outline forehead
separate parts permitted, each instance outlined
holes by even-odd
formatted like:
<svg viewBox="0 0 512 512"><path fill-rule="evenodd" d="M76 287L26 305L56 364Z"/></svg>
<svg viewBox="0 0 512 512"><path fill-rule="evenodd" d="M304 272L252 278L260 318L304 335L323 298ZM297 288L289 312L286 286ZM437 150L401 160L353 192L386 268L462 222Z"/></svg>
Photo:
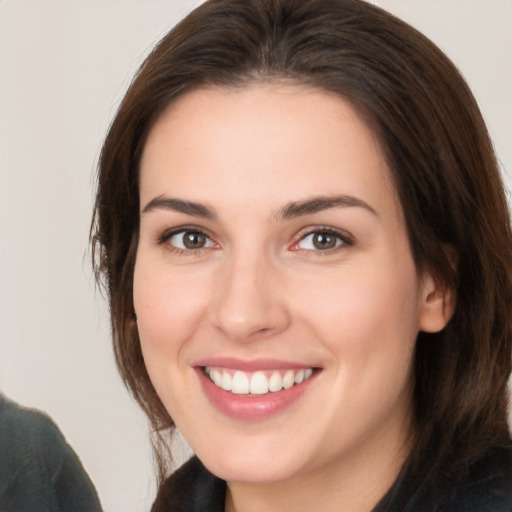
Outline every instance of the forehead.
<svg viewBox="0 0 512 512"><path fill-rule="evenodd" d="M161 194L186 195L188 199L206 202L229 199L246 206L264 199L267 203L273 198L277 201L301 200L307 195L349 194L372 200L390 199L395 206L396 196L388 167L376 137L351 104L332 93L309 87L272 83L253 85L237 89L212 88L195 90L180 97L163 113L150 132L141 161L141 203Z"/></svg>

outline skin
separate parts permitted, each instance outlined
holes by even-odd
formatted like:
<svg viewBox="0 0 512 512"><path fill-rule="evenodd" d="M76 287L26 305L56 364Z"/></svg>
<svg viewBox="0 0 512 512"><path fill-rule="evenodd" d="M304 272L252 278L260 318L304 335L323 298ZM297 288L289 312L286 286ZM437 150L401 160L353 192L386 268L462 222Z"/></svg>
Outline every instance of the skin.
<svg viewBox="0 0 512 512"><path fill-rule="evenodd" d="M385 159L371 131L348 103L329 93L315 89L276 83L253 85L240 89L202 89L186 94L174 102L152 128L143 153L140 172L141 222L134 281L134 300L142 349L152 383L182 434L208 469L228 482L226 511L323 510L369 511L392 484L408 451L411 429L412 359L417 332L442 330L451 315L443 291L429 275L419 275L412 258L404 218ZM203 392L194 366L199 359L224 355L244 360L276 358L321 369L300 398L278 414L262 420L248 421L227 416L215 408ZM279 213L290 203L343 195L360 201L352 206L332 205L319 211L286 217ZM206 205L216 218L178 211L149 203L162 196ZM182 232L166 238L170 229L182 227L208 235L202 249L183 249ZM342 235L329 250L315 248L310 234L328 229Z"/></svg>

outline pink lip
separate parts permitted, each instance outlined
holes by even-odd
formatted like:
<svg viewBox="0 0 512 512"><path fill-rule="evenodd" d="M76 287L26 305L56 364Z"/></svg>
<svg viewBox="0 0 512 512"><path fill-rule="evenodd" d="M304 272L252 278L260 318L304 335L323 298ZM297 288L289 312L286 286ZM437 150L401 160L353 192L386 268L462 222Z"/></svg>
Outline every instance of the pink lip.
<svg viewBox="0 0 512 512"><path fill-rule="evenodd" d="M217 367L229 369L240 370L246 372L254 372L259 370L263 371L267 370L292 369L297 369L295 370L311 368L313 366L284 360L272 359L243 360L231 357L212 357L195 361L190 365L194 367L207 367Z"/></svg>
<svg viewBox="0 0 512 512"><path fill-rule="evenodd" d="M309 379L288 389L284 389L278 392L270 392L265 395L258 396L236 395L217 386L204 374L203 366L212 366L232 368L233 364L227 364L226 360L214 360L209 360L210 364L195 367L203 391L216 409L225 415L240 420L255 421L268 419L282 412L298 400L310 386L319 372L315 372ZM253 371L257 369L263 369L261 365L255 366L248 362L243 371ZM272 361L272 366L264 369L272 369L285 368L281 362ZM286 367L288 368L308 368L300 365L292 365ZM243 369L238 365L234 365L238 369Z"/></svg>

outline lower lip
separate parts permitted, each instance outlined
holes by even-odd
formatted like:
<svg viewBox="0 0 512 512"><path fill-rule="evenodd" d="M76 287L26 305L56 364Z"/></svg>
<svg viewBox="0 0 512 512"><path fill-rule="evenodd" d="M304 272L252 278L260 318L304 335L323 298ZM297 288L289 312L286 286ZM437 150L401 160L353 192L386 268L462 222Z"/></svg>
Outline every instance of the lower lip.
<svg viewBox="0 0 512 512"><path fill-rule="evenodd" d="M276 392L270 392L264 395L251 396L234 394L215 385L204 373L203 368L196 368L197 373L203 390L213 405L222 413L227 416L237 419L251 421L264 420L272 417L280 413L289 407L298 400L308 388L317 375L317 371L308 379L287 389Z"/></svg>

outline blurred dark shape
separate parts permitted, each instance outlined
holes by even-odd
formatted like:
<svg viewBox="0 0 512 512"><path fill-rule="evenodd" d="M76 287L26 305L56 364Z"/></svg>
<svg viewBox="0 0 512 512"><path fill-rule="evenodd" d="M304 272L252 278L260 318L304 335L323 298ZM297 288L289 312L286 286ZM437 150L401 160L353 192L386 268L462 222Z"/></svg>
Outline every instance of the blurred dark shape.
<svg viewBox="0 0 512 512"><path fill-rule="evenodd" d="M0 512L98 512L102 510L96 490L77 456L53 421L46 415L38 411L22 407L0 394Z"/></svg>

